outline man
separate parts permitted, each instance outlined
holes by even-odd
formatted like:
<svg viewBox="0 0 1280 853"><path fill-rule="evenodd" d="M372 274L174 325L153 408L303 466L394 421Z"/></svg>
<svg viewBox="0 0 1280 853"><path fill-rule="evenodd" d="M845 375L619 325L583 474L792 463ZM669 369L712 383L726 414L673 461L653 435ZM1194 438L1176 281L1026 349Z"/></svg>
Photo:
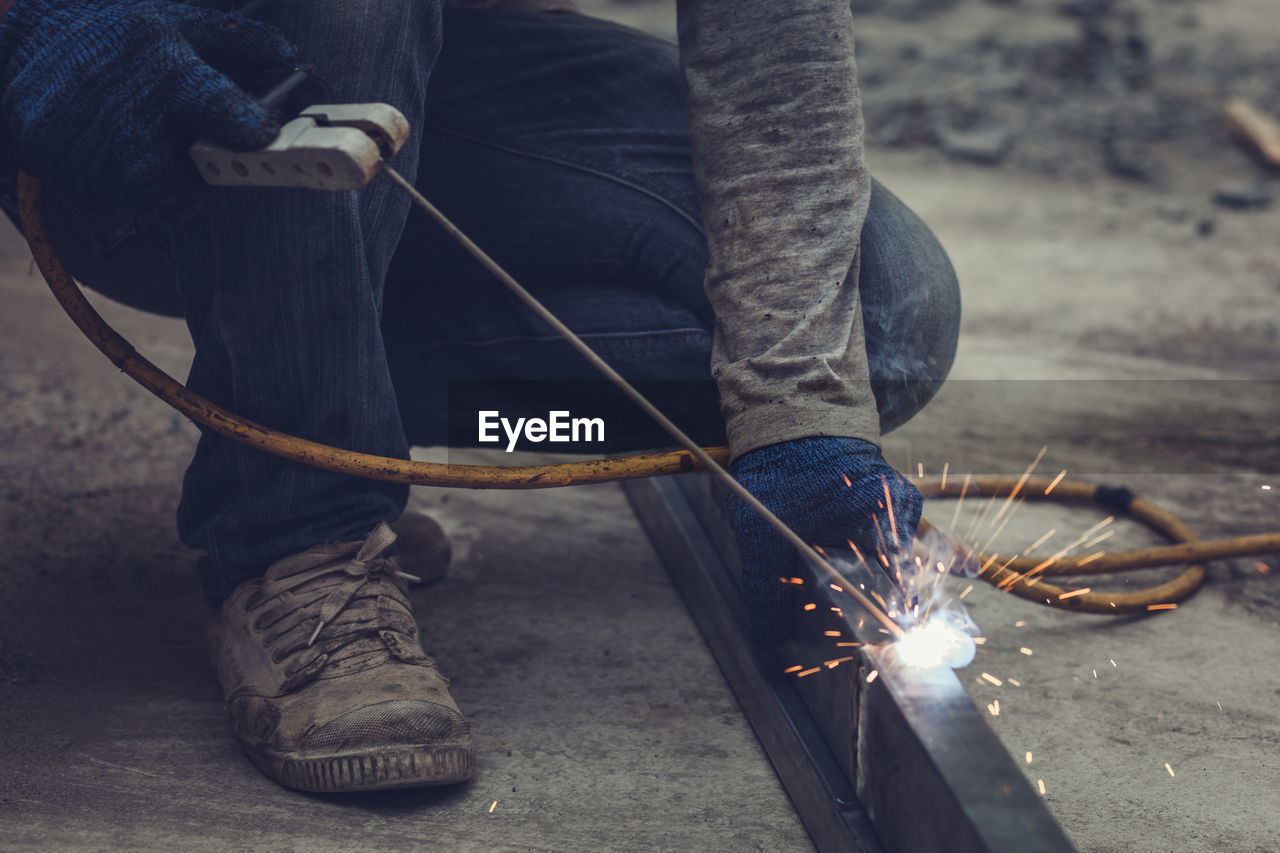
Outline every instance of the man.
<svg viewBox="0 0 1280 853"><path fill-rule="evenodd" d="M409 446L443 441L446 382L594 378L588 366L425 221L390 182L377 179L359 193L244 189L201 194L184 150L198 137L249 150L273 139L281 119L250 96L301 63L313 65L339 102L390 102L409 118L412 140L391 162L629 379L714 380L717 392L682 401L682 425L702 442L730 444L734 475L807 540L894 555L907 549L920 513L919 492L885 463L875 442L929 400L954 355L958 302L953 271L927 229L867 175L848 4L829 0L689 0L680 5L680 48L545 2L461 4L507 8L443 8L439 0L258 0L240 13L161 0L16 0L0 23L0 88L13 159L77 204L142 223L123 233L171 242L178 301L159 275L128 297L157 311L179 304L197 347L188 386L246 417L293 434L365 452L406 458ZM281 784L308 790L346 791L455 782L470 777L475 754L467 723L420 643L387 525L402 513L408 489L288 464L206 431L184 481L177 522L185 543L204 552L198 568L213 615L211 649L236 735L254 763ZM739 501L728 508L744 554L744 586L756 642L774 644L788 633L790 610L778 568L794 557L786 543ZM669 444L659 430L631 424L629 445ZM85 264L108 266L113 248L99 240ZM886 488L896 514L897 541L886 532Z"/></svg>

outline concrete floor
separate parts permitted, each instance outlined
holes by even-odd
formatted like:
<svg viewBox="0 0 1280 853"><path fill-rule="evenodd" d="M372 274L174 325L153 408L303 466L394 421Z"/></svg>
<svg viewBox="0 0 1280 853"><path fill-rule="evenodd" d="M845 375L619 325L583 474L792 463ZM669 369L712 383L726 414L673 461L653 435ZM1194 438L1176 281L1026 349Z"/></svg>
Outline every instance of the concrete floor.
<svg viewBox="0 0 1280 853"><path fill-rule="evenodd" d="M0 280L0 395L0 508L0 814L0 849L403 849L431 844L446 850L812 849L805 832L617 487L598 487L525 494L416 490L413 501L447 526L456 552L449 579L414 594L425 645L452 678L454 696L473 722L481 757L474 782L447 789L342 797L292 793L263 778L242 756L228 729L203 644L204 617L189 554L175 538L172 514L194 430L113 370L70 326L29 269L15 235L4 233ZM107 316L166 368L179 371L188 354L182 326L114 308Z"/></svg>
<svg viewBox="0 0 1280 853"><path fill-rule="evenodd" d="M446 850L809 850L805 832L615 487L523 494L417 491L413 501L436 515L453 536L457 560L448 581L414 593L427 646L454 680L455 695L474 722L482 756L476 781L454 789L346 798L292 794L263 779L241 756L227 729L202 644L203 618L188 554L173 534L172 513L194 430L119 374L60 316L13 234L0 241L0 487L0 849L400 849L431 844ZM890 460L908 470L1017 474L1048 444L1040 472L1125 485L1183 517L1205 538L1280 527L1280 397L1276 318L1280 315L1280 212L1227 213L1106 182L1076 186L944 162L933 155L872 152L876 173L932 224L952 253L965 289L965 322L954 376L932 407L885 442ZM1177 611L1137 620L1059 614L980 587L965 601L989 640L963 679L981 705L1000 697L1002 713L990 721L1015 757L1032 752L1027 778L1045 780L1048 802L1082 851L1280 851L1280 595L1275 557L1215 563L1207 588ZM181 326L110 307L107 315L145 353L181 376L190 351ZM1052 526L1061 542L1099 518L1089 511L1026 506L993 548L1024 548ZM1022 688L976 683L980 671L1020 680ZM1107 546L1152 541L1126 527ZM1201 215L1217 219L1213 238L1194 235ZM926 513L946 526L952 506L940 504ZM1171 203L1191 207L1194 218L1165 215ZM1219 164L1197 165L1208 187Z"/></svg>

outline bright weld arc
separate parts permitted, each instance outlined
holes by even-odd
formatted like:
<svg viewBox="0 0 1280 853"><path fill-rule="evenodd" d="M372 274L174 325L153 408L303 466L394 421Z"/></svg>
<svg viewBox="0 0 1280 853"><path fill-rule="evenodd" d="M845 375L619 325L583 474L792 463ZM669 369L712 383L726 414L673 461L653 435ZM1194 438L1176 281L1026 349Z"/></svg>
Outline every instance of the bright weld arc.
<svg viewBox="0 0 1280 853"><path fill-rule="evenodd" d="M973 660L975 652L974 639L938 617L934 617L910 629L893 645L898 662L910 668L932 668L945 665L955 669L964 666Z"/></svg>

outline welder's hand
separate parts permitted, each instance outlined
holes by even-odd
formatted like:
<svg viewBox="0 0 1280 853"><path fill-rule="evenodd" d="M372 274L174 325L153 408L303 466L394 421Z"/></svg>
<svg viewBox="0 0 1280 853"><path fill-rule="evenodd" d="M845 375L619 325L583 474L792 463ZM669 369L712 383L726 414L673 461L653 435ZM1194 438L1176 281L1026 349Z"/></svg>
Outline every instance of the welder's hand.
<svg viewBox="0 0 1280 853"><path fill-rule="evenodd" d="M165 0L19 0L0 21L0 96L10 149L21 167L35 176L54 181L75 198L107 211L135 214L156 208L200 181L186 150L200 136L242 151L263 147L278 135L279 121L234 83L231 77L279 75L297 66L293 50L276 28L232 15Z"/></svg>
<svg viewBox="0 0 1280 853"><path fill-rule="evenodd" d="M881 552L891 559L897 554L910 556L912 540L921 515L922 499L917 488L885 462L878 448L869 442L851 438L804 438L765 447L743 454L731 468L735 477L802 538L834 554L836 548L848 552L850 540L873 565ZM729 494L726 507L742 553L743 588L750 615L750 633L756 641L769 646L783 641L790 632L795 606L793 588L778 580L793 575L795 562L803 557L739 497ZM893 512L892 521L885 503L886 485Z"/></svg>

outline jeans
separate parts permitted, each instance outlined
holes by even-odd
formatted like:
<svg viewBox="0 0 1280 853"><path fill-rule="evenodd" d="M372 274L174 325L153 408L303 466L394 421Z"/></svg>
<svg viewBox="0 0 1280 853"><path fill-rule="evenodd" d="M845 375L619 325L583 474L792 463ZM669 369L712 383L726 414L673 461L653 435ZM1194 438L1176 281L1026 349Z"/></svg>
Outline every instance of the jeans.
<svg viewBox="0 0 1280 853"><path fill-rule="evenodd" d="M411 122L411 140L391 163L629 380L673 380L670 404L697 440L713 443L724 438L708 364L714 320L701 285L707 258L692 175L681 83L674 45L609 23L570 14L440 9L439 2L268 0L254 4L251 15L280 25L344 102L387 101ZM463 379L597 379L590 367L382 178L355 194L273 189L226 189L176 236L175 249L184 311L196 348L189 387L252 420L307 438L365 452L407 458L409 445L444 441L448 383ZM323 541L361 539L380 521L396 519L407 501L407 487L346 477L278 459L205 430L184 481L177 522L184 543L205 552L199 570L210 605L278 559ZM861 293L872 376L883 427L891 430L921 409L943 381L954 356L959 316L958 286L947 256L926 226L886 189L875 184L862 240ZM672 444L656 427L636 422L621 444L636 447Z"/></svg>

